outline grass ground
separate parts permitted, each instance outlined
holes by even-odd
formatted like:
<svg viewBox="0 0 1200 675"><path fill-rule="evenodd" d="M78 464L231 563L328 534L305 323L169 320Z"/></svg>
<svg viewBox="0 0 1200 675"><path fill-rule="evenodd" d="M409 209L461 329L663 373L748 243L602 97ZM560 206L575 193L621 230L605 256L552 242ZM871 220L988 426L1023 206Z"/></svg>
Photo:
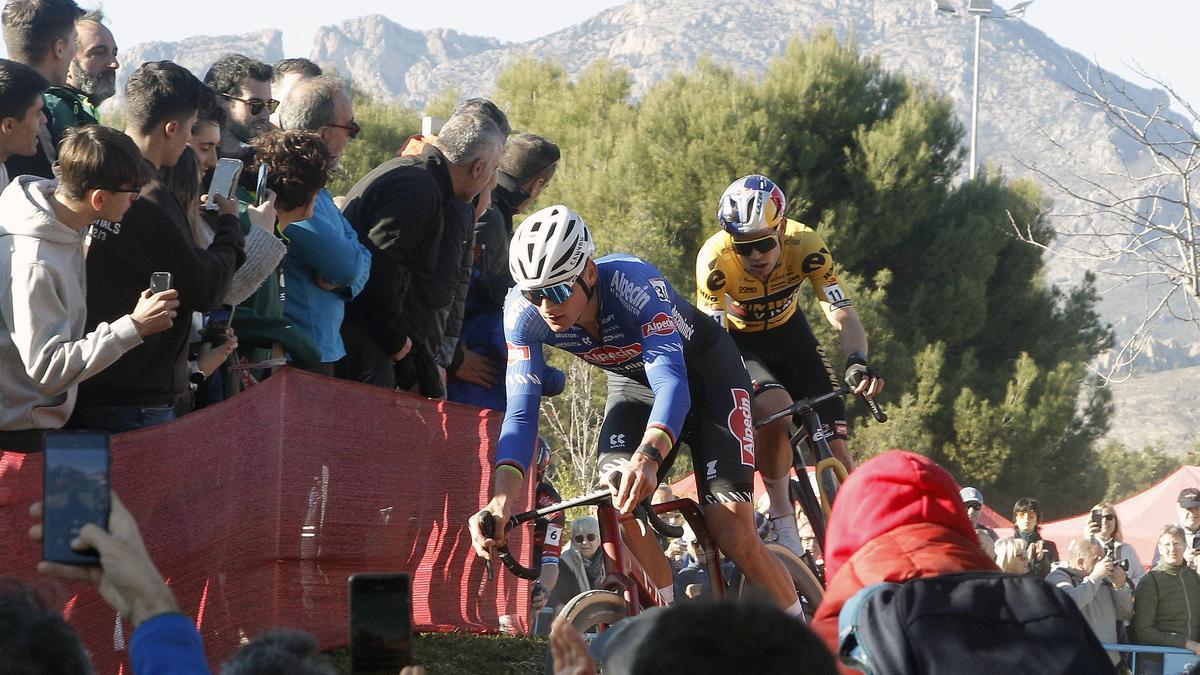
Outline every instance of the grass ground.
<svg viewBox="0 0 1200 675"><path fill-rule="evenodd" d="M498 635L478 635L466 633L428 633L415 637L413 648L415 661L425 666L432 675L531 675L544 673L546 638L536 637ZM348 650L335 650L328 654L340 673L350 674Z"/></svg>

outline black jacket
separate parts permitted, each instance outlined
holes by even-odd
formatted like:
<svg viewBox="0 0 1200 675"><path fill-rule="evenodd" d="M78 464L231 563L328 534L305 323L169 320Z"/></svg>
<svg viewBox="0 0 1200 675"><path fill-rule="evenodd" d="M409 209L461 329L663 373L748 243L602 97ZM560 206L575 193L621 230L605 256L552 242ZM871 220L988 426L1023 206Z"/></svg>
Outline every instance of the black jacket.
<svg viewBox="0 0 1200 675"><path fill-rule="evenodd" d="M414 348L436 357L445 331L446 311L453 302L458 283L463 241L473 222L471 206L455 198L446 159L438 149L428 144L420 154L387 160L362 178L348 193L344 214L358 233L360 241L372 251L371 275L362 292L347 305L345 321L359 322L373 337L385 353L392 354L401 350L407 337L413 340Z"/></svg>
<svg viewBox="0 0 1200 675"><path fill-rule="evenodd" d="M145 186L120 223L101 222L92 227L91 245L87 255L88 311L87 330L131 312L141 292L148 288L152 272L171 272L173 288L178 289L180 305L171 329L145 338L143 344L129 351L116 363L80 385L77 408L114 405L167 405L188 388L187 356L192 312L208 313L219 306L234 272L245 260L243 235L237 216L225 215L218 219L213 243L205 250L195 245L185 214L173 194L155 179Z"/></svg>
<svg viewBox="0 0 1200 675"><path fill-rule="evenodd" d="M492 194L492 203L475 227L475 259L473 267L477 274L473 278L467 305L468 316L477 312L502 309L505 297L513 282L509 269L509 245L513 230L513 221L516 210L530 195L508 174L499 171L496 186Z"/></svg>

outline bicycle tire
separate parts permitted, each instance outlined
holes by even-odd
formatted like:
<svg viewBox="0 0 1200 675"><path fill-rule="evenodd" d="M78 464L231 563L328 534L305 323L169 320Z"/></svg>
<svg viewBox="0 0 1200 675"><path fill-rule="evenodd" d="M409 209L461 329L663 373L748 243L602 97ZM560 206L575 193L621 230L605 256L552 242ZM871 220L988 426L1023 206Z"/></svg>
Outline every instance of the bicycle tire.
<svg viewBox="0 0 1200 675"><path fill-rule="evenodd" d="M616 592L605 590L589 590L575 596L563 606L560 615L582 633L603 624L609 625L628 617L628 609L624 597Z"/></svg>
<svg viewBox="0 0 1200 675"><path fill-rule="evenodd" d="M774 543L766 543L768 550L778 559L782 562L796 590L798 599L802 602L804 614L801 618L806 624L811 623L817 608L824 596L824 589L815 574L805 561L784 546ZM741 596L747 587L747 583L743 575L737 594Z"/></svg>

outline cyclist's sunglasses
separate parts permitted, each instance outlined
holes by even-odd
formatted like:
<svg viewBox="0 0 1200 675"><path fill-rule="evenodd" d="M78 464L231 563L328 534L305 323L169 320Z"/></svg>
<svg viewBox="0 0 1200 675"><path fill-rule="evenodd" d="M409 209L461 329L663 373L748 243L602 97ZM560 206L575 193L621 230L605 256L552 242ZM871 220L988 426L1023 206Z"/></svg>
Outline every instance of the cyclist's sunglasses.
<svg viewBox="0 0 1200 675"><path fill-rule="evenodd" d="M266 101L256 98L248 99L242 98L228 94L221 94L226 98L243 102L249 106L249 111L251 115L258 115L266 108L269 113L275 113L280 101L273 99Z"/></svg>
<svg viewBox="0 0 1200 675"><path fill-rule="evenodd" d="M584 535L578 535L573 538L574 542L578 544L582 544L586 540L587 542L591 542L596 541L597 535L593 533L591 533Z"/></svg>
<svg viewBox="0 0 1200 675"><path fill-rule="evenodd" d="M765 253L774 249L778 244L778 238L773 234L762 238L749 241L734 241L733 244L734 251L739 255L745 257L751 256L753 252Z"/></svg>
<svg viewBox="0 0 1200 675"><path fill-rule="evenodd" d="M554 304L560 304L569 299L573 292L573 289L576 279L542 288L526 290L522 290L522 295L532 304L536 306L540 305L543 299L547 299Z"/></svg>
<svg viewBox="0 0 1200 675"><path fill-rule="evenodd" d="M356 121L352 120L346 125L333 124L331 123L322 126L344 129L346 130L349 138L354 139L362 131L360 126Z"/></svg>

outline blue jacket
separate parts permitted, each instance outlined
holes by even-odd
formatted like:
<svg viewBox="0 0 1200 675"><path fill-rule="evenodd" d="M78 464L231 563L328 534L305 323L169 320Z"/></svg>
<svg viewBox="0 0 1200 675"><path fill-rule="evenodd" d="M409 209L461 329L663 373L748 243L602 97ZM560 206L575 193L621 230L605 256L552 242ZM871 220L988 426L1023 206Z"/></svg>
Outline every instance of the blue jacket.
<svg viewBox="0 0 1200 675"><path fill-rule="evenodd" d="M507 351L504 334L502 310L497 310L468 315L464 320L459 341L463 348L477 353L497 363L506 363ZM498 377L496 383L490 388L460 380L452 377L447 381L447 398L452 401L499 411L505 410L507 402L507 392L504 378ZM559 369L544 364L541 373L542 387L541 396L554 396L562 392L565 386L565 374Z"/></svg>
<svg viewBox="0 0 1200 675"><path fill-rule="evenodd" d="M209 675L210 671L205 660L202 640L192 619L180 613L168 613L155 616L143 622L134 632L130 646L133 675L153 675L160 674L183 675L200 674Z"/></svg>
<svg viewBox="0 0 1200 675"><path fill-rule="evenodd" d="M336 362L346 354L340 332L346 302L358 295L365 285L371 271L371 252L359 242L355 231L336 206L328 190L322 189L315 198L313 218L288 225L285 234L289 243L283 265L287 296L284 308L285 316L312 338L320 347L322 363ZM333 291L326 291L315 283L318 275L326 281L339 287Z"/></svg>

